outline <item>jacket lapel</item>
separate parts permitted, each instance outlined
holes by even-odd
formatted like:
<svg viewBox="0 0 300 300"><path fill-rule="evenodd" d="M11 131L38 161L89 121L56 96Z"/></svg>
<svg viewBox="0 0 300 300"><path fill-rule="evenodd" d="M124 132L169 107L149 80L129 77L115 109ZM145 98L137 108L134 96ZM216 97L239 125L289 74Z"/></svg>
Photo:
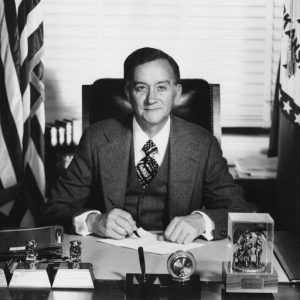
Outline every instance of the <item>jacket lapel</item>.
<svg viewBox="0 0 300 300"><path fill-rule="evenodd" d="M180 121L176 117L172 117L170 137L170 151L169 184L169 214L170 220L176 216L181 216L190 213L189 209L194 185L198 169L199 153L197 153L195 145L193 143L193 139L189 131L184 125L184 123L178 124Z"/></svg>
<svg viewBox="0 0 300 300"><path fill-rule="evenodd" d="M127 126L119 128L111 128L104 134L107 141L106 145L105 145L98 150L99 161L99 165L102 187L107 211L114 207L123 208L125 200L127 183L130 154L131 140L132 140L131 125L129 121Z"/></svg>

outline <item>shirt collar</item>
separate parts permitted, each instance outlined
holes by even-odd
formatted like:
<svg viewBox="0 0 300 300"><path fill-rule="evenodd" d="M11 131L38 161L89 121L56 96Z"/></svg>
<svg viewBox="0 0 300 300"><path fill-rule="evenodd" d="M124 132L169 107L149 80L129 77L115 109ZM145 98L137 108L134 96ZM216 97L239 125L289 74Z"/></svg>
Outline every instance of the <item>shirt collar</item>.
<svg viewBox="0 0 300 300"><path fill-rule="evenodd" d="M168 143L170 132L170 115L165 125L163 127L152 139L152 140L155 144L157 146L158 150L159 153L164 154L165 151ZM147 141L149 140L149 138L146 133L145 133L137 122L135 116L133 119L133 134L134 152L135 154L139 152Z"/></svg>

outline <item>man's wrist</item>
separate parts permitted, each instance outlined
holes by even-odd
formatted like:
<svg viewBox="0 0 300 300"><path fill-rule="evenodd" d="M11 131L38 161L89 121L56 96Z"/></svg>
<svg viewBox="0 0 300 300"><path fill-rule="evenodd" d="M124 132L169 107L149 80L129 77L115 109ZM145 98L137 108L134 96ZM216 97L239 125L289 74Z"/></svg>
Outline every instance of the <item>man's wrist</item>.
<svg viewBox="0 0 300 300"><path fill-rule="evenodd" d="M206 226L205 221L202 215L198 213L192 213L191 216L196 220L198 225L196 226L198 234L198 236L202 235L204 234L206 230Z"/></svg>
<svg viewBox="0 0 300 300"><path fill-rule="evenodd" d="M86 223L88 215L93 214L101 214L100 211L95 210L91 210L83 213L74 217L73 219L73 223L75 231L78 234L84 236L91 234L93 232L90 232L87 226L87 223Z"/></svg>
<svg viewBox="0 0 300 300"><path fill-rule="evenodd" d="M212 240L214 238L213 233L213 232L215 228L214 222L203 212L197 210L192 212L192 215L196 214L202 217L204 224L205 231L201 234L204 238L208 240Z"/></svg>
<svg viewBox="0 0 300 300"><path fill-rule="evenodd" d="M91 213L87 215L86 220L86 224L87 228L90 233L94 233L94 225L96 222L97 218L99 215L99 213L93 212L91 212Z"/></svg>

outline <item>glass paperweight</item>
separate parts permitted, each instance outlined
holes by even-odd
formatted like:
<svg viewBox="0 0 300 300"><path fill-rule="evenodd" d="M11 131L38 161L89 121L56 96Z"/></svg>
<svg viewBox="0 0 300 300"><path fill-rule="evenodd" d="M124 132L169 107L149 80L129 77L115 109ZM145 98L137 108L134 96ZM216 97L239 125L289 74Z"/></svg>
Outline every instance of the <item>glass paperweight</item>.
<svg viewBox="0 0 300 300"><path fill-rule="evenodd" d="M228 213L228 236L229 242L227 250L227 261L223 263L223 277L226 287L226 291L235 292L277 292L277 274L273 267L273 253L274 231L274 222L271 216L267 213Z"/></svg>

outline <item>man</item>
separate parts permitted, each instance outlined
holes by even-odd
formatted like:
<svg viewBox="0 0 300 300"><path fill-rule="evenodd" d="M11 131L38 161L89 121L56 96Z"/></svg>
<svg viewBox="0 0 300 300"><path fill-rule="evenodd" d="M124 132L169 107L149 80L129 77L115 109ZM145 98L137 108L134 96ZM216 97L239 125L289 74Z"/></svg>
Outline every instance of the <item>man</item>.
<svg viewBox="0 0 300 300"><path fill-rule="evenodd" d="M92 234L119 239L129 236L139 227L151 230L164 230L164 239L178 243L189 243L201 235L209 240L227 237L227 210L242 211L245 207L240 190L234 183L228 171L228 167L215 137L200 127L173 116L171 112L174 102L181 96L180 74L178 65L170 56L159 50L151 48L141 48L129 55L124 64L124 72L125 92L132 105L134 115L102 121L93 125L84 133L79 146L65 176L59 179L57 186L52 190L52 195L43 212L43 219L46 224L63 224L66 228L83 235Z"/></svg>

